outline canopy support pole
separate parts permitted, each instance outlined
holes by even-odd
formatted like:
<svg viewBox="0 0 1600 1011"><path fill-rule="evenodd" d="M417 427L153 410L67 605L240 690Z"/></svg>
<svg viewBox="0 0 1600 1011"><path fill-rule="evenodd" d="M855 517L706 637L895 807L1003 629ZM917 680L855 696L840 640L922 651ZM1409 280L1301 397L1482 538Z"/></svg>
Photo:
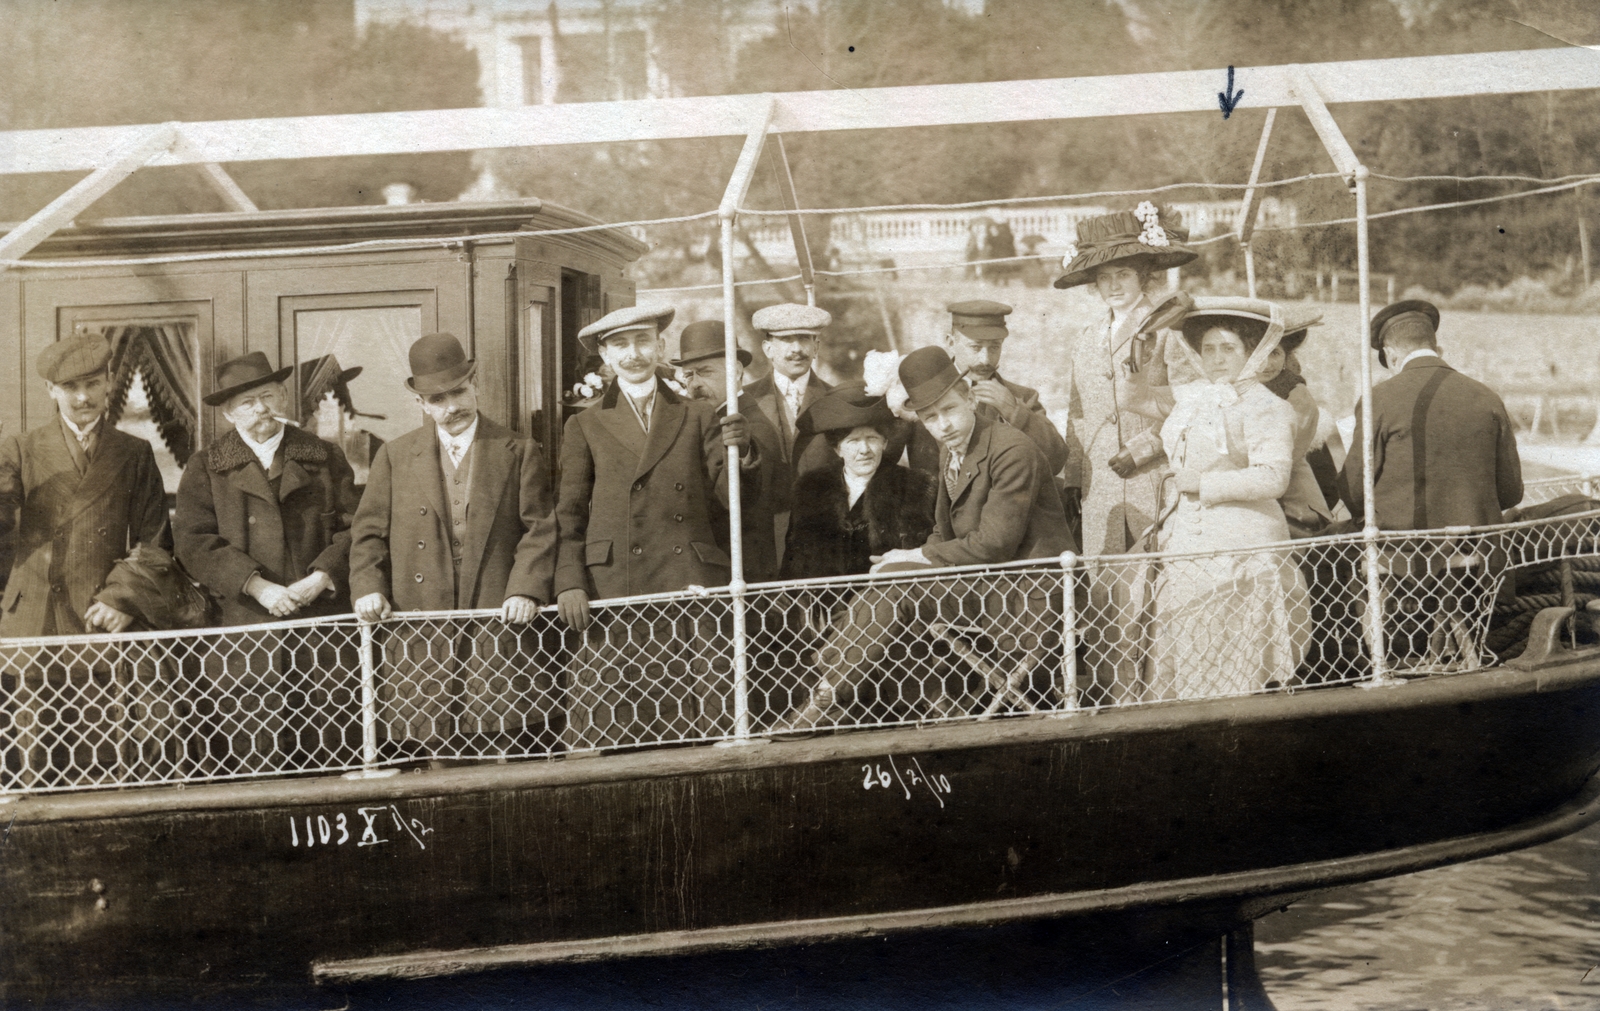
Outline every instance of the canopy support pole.
<svg viewBox="0 0 1600 1011"><path fill-rule="evenodd" d="M1257 298L1257 286L1252 246L1252 240L1255 221L1257 185L1275 121L1277 108L1269 108L1267 113L1254 161L1242 203L1237 230L1237 238L1244 253L1249 298Z"/></svg>
<svg viewBox="0 0 1600 1011"><path fill-rule="evenodd" d="M28 219L0 238L0 274L6 269L5 261L19 260L59 229L70 224L77 215L154 157L170 150L179 136L177 124L168 122L136 136L109 154L106 162Z"/></svg>
<svg viewBox="0 0 1600 1011"><path fill-rule="evenodd" d="M814 306L816 302L814 267L811 252L802 217L798 212L799 206L782 134L775 134L773 138L775 145L774 172L784 209L789 212L787 218L796 255L807 304Z"/></svg>
<svg viewBox="0 0 1600 1011"><path fill-rule="evenodd" d="M1374 492L1374 440L1371 396L1373 380L1368 328L1371 316L1368 190L1368 169L1362 164L1328 110L1306 67L1297 65L1286 69L1292 91L1339 171L1353 191L1356 202L1359 313L1357 338L1360 366L1360 429L1363 438L1362 453L1363 530L1367 594L1366 609L1367 635L1372 667L1371 677L1362 684L1368 688L1405 683L1388 675L1383 610L1383 599Z"/></svg>
<svg viewBox="0 0 1600 1011"><path fill-rule="evenodd" d="M747 135L719 207L722 259L723 307L725 334L726 414L738 414L739 388L735 381L738 367L737 323L734 280L734 228L739 206L748 192L777 103L768 95ZM728 497L734 691L734 738L726 744L752 744L749 704L749 667L745 615L746 585L743 566L741 480L739 448L728 445L726 464Z"/></svg>

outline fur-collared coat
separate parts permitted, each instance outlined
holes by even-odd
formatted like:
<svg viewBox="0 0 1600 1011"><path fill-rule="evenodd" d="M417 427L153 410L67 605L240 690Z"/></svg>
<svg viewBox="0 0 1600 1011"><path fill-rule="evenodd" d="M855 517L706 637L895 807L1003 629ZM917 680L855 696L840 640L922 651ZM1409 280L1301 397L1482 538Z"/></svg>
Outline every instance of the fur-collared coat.
<svg viewBox="0 0 1600 1011"><path fill-rule="evenodd" d="M14 561L0 608L0 638L82 633L82 616L103 586L113 566L140 544L161 546L167 531L165 495L160 473L149 443L115 429L102 418L93 457L80 475L65 441L68 436L58 415L45 424L0 443L0 549L10 548Z"/></svg>
<svg viewBox="0 0 1600 1011"><path fill-rule="evenodd" d="M832 466L809 471L797 479L782 575L787 579L810 578L862 573L871 569L870 557L894 549L921 548L932 530L935 490L933 475L886 462L874 473L860 499L851 507L841 461L835 456Z"/></svg>
<svg viewBox="0 0 1600 1011"><path fill-rule="evenodd" d="M279 453L280 476L275 494L268 473L237 431L228 432L191 458L179 482L174 522L174 538L177 558L219 604L221 625L244 625L277 620L242 588L254 572L279 585L289 585L319 569L334 579L335 589L295 615L300 617L349 612L349 528L358 503L351 469L340 449L296 427L286 425Z"/></svg>

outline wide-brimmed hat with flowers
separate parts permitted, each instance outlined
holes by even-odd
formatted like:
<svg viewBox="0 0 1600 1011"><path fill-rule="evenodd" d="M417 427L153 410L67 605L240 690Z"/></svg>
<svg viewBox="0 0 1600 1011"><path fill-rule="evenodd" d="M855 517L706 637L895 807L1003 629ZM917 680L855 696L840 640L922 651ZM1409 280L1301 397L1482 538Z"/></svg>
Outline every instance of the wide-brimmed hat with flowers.
<svg viewBox="0 0 1600 1011"><path fill-rule="evenodd" d="M1121 211L1086 219L1078 224L1076 242L1062 259L1067 273L1054 281L1055 288L1069 288L1094 282L1096 270L1105 266L1143 260L1153 269L1168 269L1193 261L1199 253L1185 245L1190 233L1183 227L1181 213L1145 200L1133 211Z"/></svg>

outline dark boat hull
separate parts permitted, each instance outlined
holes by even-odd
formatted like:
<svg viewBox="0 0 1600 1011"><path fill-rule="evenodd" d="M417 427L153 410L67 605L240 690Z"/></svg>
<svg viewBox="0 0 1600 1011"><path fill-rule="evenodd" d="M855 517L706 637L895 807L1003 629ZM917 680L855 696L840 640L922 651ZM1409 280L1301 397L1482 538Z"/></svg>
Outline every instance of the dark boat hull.
<svg viewBox="0 0 1600 1011"><path fill-rule="evenodd" d="M1578 657L1536 672L1498 669L1368 691L1346 688L1078 715L854 733L738 748L696 748L408 774L377 780L313 779L26 799L0 808L10 825L0 871L0 973L8 1003L161 991L249 990L758 944L778 945L917 928L955 928L1027 919L1122 917L1222 931L1308 890L1525 846L1580 827L1594 816L1588 783L1600 763L1600 659Z"/></svg>

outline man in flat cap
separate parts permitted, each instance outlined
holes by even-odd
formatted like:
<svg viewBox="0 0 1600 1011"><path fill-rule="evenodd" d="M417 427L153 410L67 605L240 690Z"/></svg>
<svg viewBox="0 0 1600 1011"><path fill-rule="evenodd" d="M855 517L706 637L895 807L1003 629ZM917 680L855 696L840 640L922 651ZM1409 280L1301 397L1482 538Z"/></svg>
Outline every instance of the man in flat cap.
<svg viewBox="0 0 1600 1011"><path fill-rule="evenodd" d="M810 405L833 388L813 370L821 333L832 321L831 314L818 307L794 303L782 303L758 310L752 317L752 326L763 333L762 349L771 366L769 375L753 382L744 391L778 433L783 453L782 462L788 469L791 481L803 471L826 461L829 455L819 439L804 463L795 458L799 419ZM774 535L780 564L785 543L789 515L787 509L779 509L774 516Z"/></svg>
<svg viewBox="0 0 1600 1011"><path fill-rule="evenodd" d="M949 304L946 309L951 315L951 326L944 339L945 346L957 369L965 375L977 404L978 416L988 421L999 421L1027 435L1043 453L1052 474L1060 473L1068 458L1068 449L1061 434L1048 418L1036 390L1009 381L1001 377L998 370L1004 343L1009 334L1006 318L1013 310L1010 305L988 300L972 300Z"/></svg>
<svg viewBox="0 0 1600 1011"><path fill-rule="evenodd" d="M410 347L408 387L426 417L423 426L380 447L352 527L350 586L357 615L364 621L383 621L396 612L498 608L501 620L517 627L533 621L541 604L550 603L557 536L547 471L540 447L479 413L475 365L454 335L439 333L422 336ZM558 704L548 672L513 670L510 661L536 633L475 619L458 630L430 623L400 624L384 646L385 669L379 691L380 716L393 751L435 755L448 746L476 750L527 750L517 735L539 732ZM531 674L532 682L516 689L519 674Z"/></svg>
<svg viewBox="0 0 1600 1011"><path fill-rule="evenodd" d="M257 350L218 367L213 392L202 398L208 406L217 406L234 429L191 457L180 480L173 523L176 554L219 606L221 625L245 626L289 618L348 613L349 526L358 501L351 470L340 449L284 421L292 403L283 384L293 367L274 370L263 352ZM337 729L324 718L326 703L292 714L286 708L292 698L324 701L333 689L339 659L307 645L298 633L267 633L229 652L209 654L202 662L213 694L255 699L209 729L204 762L229 771L272 770L278 749L309 755L332 745ZM295 741L285 740L291 715L296 717Z"/></svg>
<svg viewBox="0 0 1600 1011"><path fill-rule="evenodd" d="M1363 436L1360 404L1355 407L1357 425L1345 466L1348 507L1357 520L1363 515L1363 452L1374 451L1375 517L1380 530L1412 530L1499 523L1503 512L1522 501L1523 483L1513 426L1501 399L1488 387L1454 370L1439 356L1436 333L1440 317L1436 306L1421 300L1405 300L1386 307L1373 318L1370 331L1372 346L1378 350L1380 362L1397 373L1372 388L1373 437Z"/></svg>
<svg viewBox="0 0 1600 1011"><path fill-rule="evenodd" d="M706 736L716 733L732 693L722 670L714 674L699 648L721 637L714 619L697 604L650 610L640 616L612 611L591 625L589 600L675 591L691 585L714 586L728 583L731 564L716 527L728 504L727 445L741 449L741 479L759 488L760 455L741 413L719 418L712 403L681 398L656 375L665 357L661 332L675 314L671 308L628 307L610 313L579 332L587 348L596 350L614 375L595 404L568 419L563 434L558 512L560 545L555 581L561 618L586 636L575 658L565 742L571 750L591 749L638 740Z"/></svg>
<svg viewBox="0 0 1600 1011"><path fill-rule="evenodd" d="M163 482L150 444L116 429L105 416L111 391L109 344L97 335L75 335L48 346L39 355L37 368L58 415L41 426L0 442L0 554L14 560L0 605L0 638L125 632L135 617L111 604L115 597L106 584L112 569L136 550L161 548L167 537L167 512ZM0 685L12 699L7 712L13 730L12 755L5 757L23 787L55 782L87 749L91 766L114 759L103 739L92 742L84 732L84 713L105 701L105 665L91 660L64 664L55 650L15 652L0 674Z"/></svg>
<svg viewBox="0 0 1600 1011"><path fill-rule="evenodd" d="M0 538L12 547L14 562L0 605L0 638L126 631L133 617L96 600L112 567L140 543L156 547L166 536L167 518L163 483L150 445L115 428L104 419L111 391L109 345L98 335L77 335L50 345L40 354L37 367L59 416L23 435L8 438L0 448Z"/></svg>
<svg viewBox="0 0 1600 1011"><path fill-rule="evenodd" d="M779 435L747 393L739 393L738 411L746 420L761 465L741 483L744 577L749 583L777 579L778 557L775 542L775 514L789 509L790 482ZM678 357L669 362L679 373L691 399L713 405L719 418L726 414L727 389L740 389L745 367L751 363L750 352L738 348L734 373L730 378L726 368L724 323L718 320L705 320L689 324L680 332ZM713 521L721 543L727 547L727 514L719 510Z"/></svg>
<svg viewBox="0 0 1600 1011"><path fill-rule="evenodd" d="M1076 547L1047 459L1030 438L1008 424L979 416L977 397L947 352L938 346L916 349L899 364L899 376L907 394L907 404L940 447L938 488L933 533L919 549L892 549L877 559L873 572L1002 563L1031 558L1055 559ZM1017 661L1016 669L1058 666L1046 662L1045 651L1054 648L1060 603L1024 573L1001 572L978 579L871 585L860 592L817 656L821 674L806 703L785 716L776 729L808 729L840 720L872 668L888 661L891 643L939 634L949 626L971 627L973 614L987 616L977 633L993 640L999 653ZM927 699L931 715L953 715L947 699Z"/></svg>

